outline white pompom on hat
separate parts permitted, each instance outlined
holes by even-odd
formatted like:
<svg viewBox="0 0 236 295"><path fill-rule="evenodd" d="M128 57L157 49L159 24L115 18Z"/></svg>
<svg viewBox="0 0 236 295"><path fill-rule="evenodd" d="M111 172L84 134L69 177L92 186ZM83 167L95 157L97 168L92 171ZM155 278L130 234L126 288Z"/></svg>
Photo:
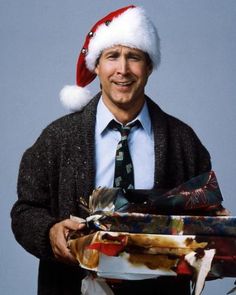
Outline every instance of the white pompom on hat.
<svg viewBox="0 0 236 295"><path fill-rule="evenodd" d="M95 24L88 34L78 59L77 66L77 72L76 79L77 85L68 85L63 88L60 93L60 99L63 105L71 111L80 111L87 105L92 98L92 95L86 86L96 78L95 70L96 64L103 50L116 45L121 45L142 50L148 54L152 62L153 68L157 68L160 63L160 40L156 28L147 16L143 8L131 5L110 13Z"/></svg>

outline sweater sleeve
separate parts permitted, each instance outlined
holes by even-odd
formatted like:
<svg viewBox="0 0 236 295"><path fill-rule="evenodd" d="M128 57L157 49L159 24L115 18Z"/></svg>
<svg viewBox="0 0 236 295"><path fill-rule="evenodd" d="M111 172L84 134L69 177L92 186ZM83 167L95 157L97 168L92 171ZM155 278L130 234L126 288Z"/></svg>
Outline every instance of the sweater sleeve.
<svg viewBox="0 0 236 295"><path fill-rule="evenodd" d="M39 258L52 258L53 256L49 240L49 230L52 225L59 221L53 216L52 211L50 194L49 171L49 167L50 161L48 157L48 139L45 134L40 136L34 145L25 152L22 158L19 171L17 189L18 195L18 199L14 205L11 212L12 224L12 229L16 239L27 251Z"/></svg>

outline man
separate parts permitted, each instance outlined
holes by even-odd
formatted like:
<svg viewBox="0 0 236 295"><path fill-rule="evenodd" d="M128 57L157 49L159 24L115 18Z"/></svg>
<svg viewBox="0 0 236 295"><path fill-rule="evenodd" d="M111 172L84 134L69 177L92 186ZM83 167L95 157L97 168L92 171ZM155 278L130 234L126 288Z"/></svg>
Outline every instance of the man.
<svg viewBox="0 0 236 295"><path fill-rule="evenodd" d="M84 225L69 219L70 215L84 217L88 216L88 198L94 188L100 186L112 187L115 183L116 163L115 159L116 147L120 139L120 133L110 128L110 122L118 122L127 128L137 121L139 125L132 128L128 137L129 149L132 160L133 184L135 188L149 189L153 187L168 189L172 188L195 176L211 169L210 156L191 128L179 120L164 113L152 100L145 96L145 86L152 71L160 64L159 38L156 29L140 7L129 6L111 13L95 24L87 36L77 64L77 86L67 86L62 90L61 97L63 104L70 107L74 112L50 124L42 133L34 145L24 153L21 163L18 182L18 200L12 210L12 228L18 242L28 251L40 259L38 283L38 295L80 294L81 280L84 274L67 247L66 239L70 230L84 230ZM153 294L189 294L189 278L179 278L161 277L154 280L134 282L124 282L112 288L115 294L126 294L130 292ZM92 99L85 88L98 75L102 91Z"/></svg>

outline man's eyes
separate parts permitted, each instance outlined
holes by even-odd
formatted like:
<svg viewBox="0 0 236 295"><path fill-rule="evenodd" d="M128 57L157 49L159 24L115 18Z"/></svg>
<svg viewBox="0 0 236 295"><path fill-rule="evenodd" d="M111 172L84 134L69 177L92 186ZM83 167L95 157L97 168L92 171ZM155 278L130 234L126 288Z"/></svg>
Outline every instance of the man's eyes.
<svg viewBox="0 0 236 295"><path fill-rule="evenodd" d="M143 60L142 59L140 56L136 55L129 55L125 58L128 60L132 60L137 61ZM119 58L121 56L118 54L109 54L105 57L109 60L114 60Z"/></svg>
<svg viewBox="0 0 236 295"><path fill-rule="evenodd" d="M127 57L129 58L127 59L135 60L136 61L140 61L141 59L141 57L137 55L131 55Z"/></svg>
<svg viewBox="0 0 236 295"><path fill-rule="evenodd" d="M115 52L110 52L112 53L108 53L105 57L108 59L115 59L119 57L119 54Z"/></svg>
<svg viewBox="0 0 236 295"><path fill-rule="evenodd" d="M112 60L118 58L118 56L116 55L109 55L108 54L107 59L111 59Z"/></svg>

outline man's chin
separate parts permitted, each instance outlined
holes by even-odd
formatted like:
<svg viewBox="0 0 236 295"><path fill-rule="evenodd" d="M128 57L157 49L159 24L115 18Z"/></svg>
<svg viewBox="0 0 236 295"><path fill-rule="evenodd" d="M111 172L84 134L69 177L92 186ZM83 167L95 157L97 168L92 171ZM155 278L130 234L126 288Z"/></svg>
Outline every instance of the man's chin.
<svg viewBox="0 0 236 295"><path fill-rule="evenodd" d="M133 106L134 105L134 101L132 99L128 98L129 99L125 98L122 98L118 99L114 99L113 102L116 106L122 109L126 109L126 110Z"/></svg>

